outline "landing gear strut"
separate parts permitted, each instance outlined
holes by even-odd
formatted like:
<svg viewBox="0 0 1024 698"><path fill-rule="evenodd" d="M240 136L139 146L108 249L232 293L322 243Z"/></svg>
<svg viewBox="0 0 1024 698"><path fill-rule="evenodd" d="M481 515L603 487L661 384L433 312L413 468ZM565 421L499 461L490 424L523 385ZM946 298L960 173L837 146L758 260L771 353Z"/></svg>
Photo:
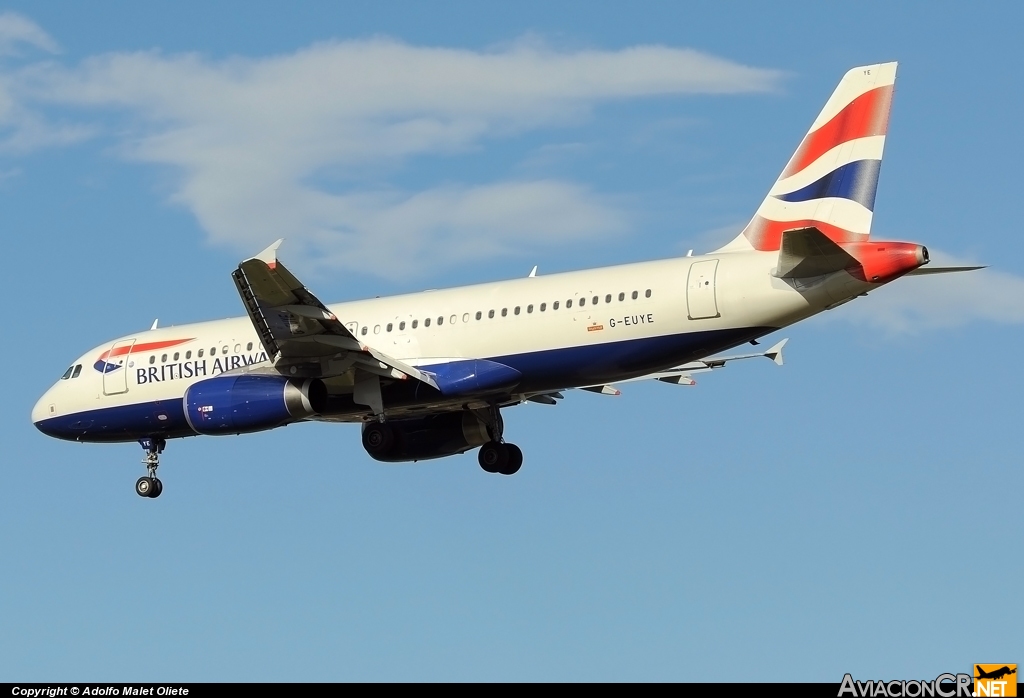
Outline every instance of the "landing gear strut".
<svg viewBox="0 0 1024 698"><path fill-rule="evenodd" d="M142 462L147 468L148 476L139 477L135 486L136 493L140 496L148 498L155 498L160 496L163 488L162 483L156 476L157 469L159 465L159 454L164 450L166 443L164 439L156 438L139 440L142 445L146 450L146 454Z"/></svg>
<svg viewBox="0 0 1024 698"><path fill-rule="evenodd" d="M520 448L514 444L503 441L503 423L498 406L493 406L487 411L486 420L488 432L492 440L481 446L478 456L478 461L482 469L489 473L499 473L505 475L513 475L519 471L523 462L523 454Z"/></svg>

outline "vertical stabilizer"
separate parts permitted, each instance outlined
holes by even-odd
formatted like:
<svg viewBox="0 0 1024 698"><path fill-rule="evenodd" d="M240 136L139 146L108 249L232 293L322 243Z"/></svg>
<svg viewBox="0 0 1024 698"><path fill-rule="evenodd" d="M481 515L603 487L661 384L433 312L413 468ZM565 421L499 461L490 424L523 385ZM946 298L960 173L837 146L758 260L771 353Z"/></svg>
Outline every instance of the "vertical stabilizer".
<svg viewBox="0 0 1024 698"><path fill-rule="evenodd" d="M739 236L719 251L764 250L779 250L783 230L815 227L835 242L865 241L869 237L878 178L887 128L897 65L893 62L854 68L845 75L752 219Z"/></svg>

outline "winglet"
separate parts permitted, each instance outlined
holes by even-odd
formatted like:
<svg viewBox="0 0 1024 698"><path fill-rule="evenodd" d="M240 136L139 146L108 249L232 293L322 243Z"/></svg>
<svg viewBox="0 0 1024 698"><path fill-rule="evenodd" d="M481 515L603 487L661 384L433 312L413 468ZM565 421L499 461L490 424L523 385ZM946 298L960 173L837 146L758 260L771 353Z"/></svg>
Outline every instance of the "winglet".
<svg viewBox="0 0 1024 698"><path fill-rule="evenodd" d="M766 351L763 355L773 360L777 365L781 366L784 364L783 353L783 349L789 338L785 338Z"/></svg>
<svg viewBox="0 0 1024 698"><path fill-rule="evenodd" d="M276 251L279 248L285 239L281 238L276 241L262 251L253 258L264 262L272 268L276 265L277 259Z"/></svg>

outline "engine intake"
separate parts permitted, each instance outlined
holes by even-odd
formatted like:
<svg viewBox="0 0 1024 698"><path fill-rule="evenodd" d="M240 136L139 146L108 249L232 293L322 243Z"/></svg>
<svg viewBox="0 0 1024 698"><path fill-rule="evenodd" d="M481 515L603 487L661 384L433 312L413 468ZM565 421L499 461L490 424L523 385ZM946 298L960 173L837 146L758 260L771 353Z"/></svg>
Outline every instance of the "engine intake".
<svg viewBox="0 0 1024 698"><path fill-rule="evenodd" d="M183 398L185 415L190 426L197 434L212 435L249 433L271 429L318 414L322 411L327 399L327 391L322 381L315 379L297 381L280 376L248 374L235 376L220 376L197 382L188 388Z"/></svg>
<svg viewBox="0 0 1024 698"><path fill-rule="evenodd" d="M486 426L472 412L464 411L440 414L416 419L364 423L362 433L363 446L369 455L376 460L384 462L403 462L432 459L462 453L485 443L491 439Z"/></svg>

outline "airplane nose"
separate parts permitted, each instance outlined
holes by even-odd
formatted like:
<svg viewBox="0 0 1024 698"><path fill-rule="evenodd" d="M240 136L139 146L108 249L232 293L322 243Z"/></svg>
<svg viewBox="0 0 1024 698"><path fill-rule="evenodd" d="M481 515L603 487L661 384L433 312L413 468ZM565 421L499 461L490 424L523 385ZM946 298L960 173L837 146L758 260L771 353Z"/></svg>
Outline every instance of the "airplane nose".
<svg viewBox="0 0 1024 698"><path fill-rule="evenodd" d="M43 394L35 404L31 413L31 418L34 425L42 431L41 422L55 415L55 406L53 401L52 388Z"/></svg>

